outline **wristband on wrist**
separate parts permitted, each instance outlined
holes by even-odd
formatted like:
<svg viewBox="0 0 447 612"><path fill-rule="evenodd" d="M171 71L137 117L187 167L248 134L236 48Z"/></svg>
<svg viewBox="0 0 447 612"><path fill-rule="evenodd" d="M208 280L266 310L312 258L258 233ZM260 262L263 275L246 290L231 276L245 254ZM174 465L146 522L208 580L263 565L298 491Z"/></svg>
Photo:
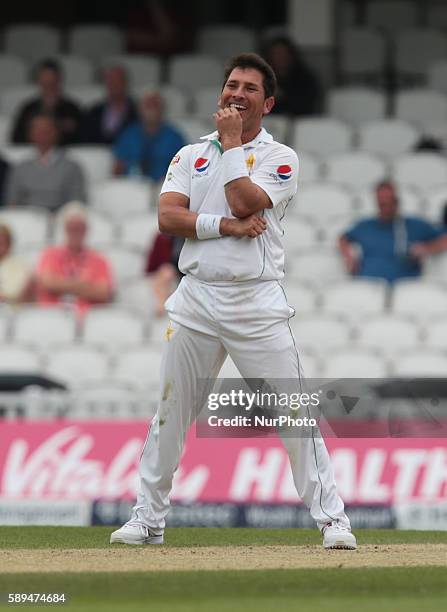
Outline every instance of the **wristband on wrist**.
<svg viewBox="0 0 447 612"><path fill-rule="evenodd" d="M197 216L196 223L196 232L198 240L204 240L214 238L218 238L222 237L220 230L220 223L223 215L210 214L202 213Z"/></svg>
<svg viewBox="0 0 447 612"><path fill-rule="evenodd" d="M243 147L234 147L224 152L222 156L223 164L223 179L224 185L234 180L244 177L248 177L249 175L247 168Z"/></svg>

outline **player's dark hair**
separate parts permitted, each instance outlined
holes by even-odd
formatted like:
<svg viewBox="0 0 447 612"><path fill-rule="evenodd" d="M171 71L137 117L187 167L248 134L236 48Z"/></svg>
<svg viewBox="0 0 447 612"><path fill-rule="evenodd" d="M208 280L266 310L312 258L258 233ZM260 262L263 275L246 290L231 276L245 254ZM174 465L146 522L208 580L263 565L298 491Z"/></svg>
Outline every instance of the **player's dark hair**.
<svg viewBox="0 0 447 612"><path fill-rule="evenodd" d="M59 78L63 78L63 71L60 63L53 59L49 58L43 60L39 62L35 69L35 77L37 77L40 72L44 70L49 70L54 72Z"/></svg>
<svg viewBox="0 0 447 612"><path fill-rule="evenodd" d="M275 95L277 82L275 74L271 66L259 55L255 53L242 53L230 59L225 68L224 77L222 88L223 89L231 73L235 68L250 69L258 70L263 76L264 97L267 98Z"/></svg>

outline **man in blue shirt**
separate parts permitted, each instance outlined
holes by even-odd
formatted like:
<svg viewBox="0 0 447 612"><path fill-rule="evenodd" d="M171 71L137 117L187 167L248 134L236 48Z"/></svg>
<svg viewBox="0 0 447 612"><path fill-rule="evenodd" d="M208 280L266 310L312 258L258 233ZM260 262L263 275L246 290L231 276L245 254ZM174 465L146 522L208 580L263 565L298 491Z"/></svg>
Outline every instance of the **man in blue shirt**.
<svg viewBox="0 0 447 612"><path fill-rule="evenodd" d="M114 148L115 161L114 170L114 175L143 176L156 181L164 178L168 167L175 153L186 144L181 133L170 124L164 121L164 104L161 95L157 92L147 92L142 97L139 110L140 120L133 123L125 129L115 143Z"/></svg>
<svg viewBox="0 0 447 612"><path fill-rule="evenodd" d="M383 278L391 283L400 279L420 276L422 269L422 261L425 256L435 254L447 249L447 234L424 220L416 217L401 216L398 211L398 199L394 185L389 182L382 182L376 188L378 216L360 221L340 237L339 246L348 272L354 276Z"/></svg>

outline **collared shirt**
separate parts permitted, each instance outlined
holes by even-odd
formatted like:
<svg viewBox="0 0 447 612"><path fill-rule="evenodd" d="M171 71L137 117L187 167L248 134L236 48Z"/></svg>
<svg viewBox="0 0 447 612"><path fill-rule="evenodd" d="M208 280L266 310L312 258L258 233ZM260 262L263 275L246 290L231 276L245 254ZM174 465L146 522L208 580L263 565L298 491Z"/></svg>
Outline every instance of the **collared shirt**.
<svg viewBox="0 0 447 612"><path fill-rule="evenodd" d="M264 210L263 214L267 221L267 230L257 238L237 238L229 236L208 240L186 239L179 259L179 270L209 283L281 279L284 275L284 258L282 220L289 202L297 190L298 160L296 153L290 148L274 141L272 136L263 128L252 141L243 145L246 163L251 181L265 191L273 204L273 208ZM173 157L161 193L178 192L190 198L189 209L197 213L218 214L229 218L233 217L225 196L222 155L216 143L219 134L215 132L202 138L202 142L184 147Z"/></svg>

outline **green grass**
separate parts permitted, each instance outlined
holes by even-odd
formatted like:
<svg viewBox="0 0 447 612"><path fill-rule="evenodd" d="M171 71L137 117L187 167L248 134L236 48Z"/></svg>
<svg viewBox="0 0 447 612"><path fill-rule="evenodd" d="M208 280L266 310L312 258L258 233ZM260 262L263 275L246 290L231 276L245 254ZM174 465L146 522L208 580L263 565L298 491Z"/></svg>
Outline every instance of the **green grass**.
<svg viewBox="0 0 447 612"><path fill-rule="evenodd" d="M232 528L171 528L166 530L165 537L166 546L180 547L199 546L244 546L321 544L321 537L317 529L276 529ZM48 548L107 548L109 544L109 537L114 527L0 527L0 549L25 548L31 549ZM437 543L447 543L447 531L412 531L390 530L358 530L356 534L359 544Z"/></svg>
<svg viewBox="0 0 447 612"><path fill-rule="evenodd" d="M40 574L0 576L0 592L65 592L68 600L66 608L80 611L101 610L138 612L148 610L183 612L197 610L212 610L217 612L260 611L286 612L299 609L309 612L322 610L335 611L355 610L370 611L379 609L391 612L415 612L423 608L424 612L444 610L447 599L447 574L445 568L431 567L427 568L406 568L340 569L197 572L191 571L177 572L73 574L57 575ZM16 609L29 609L29 606L12 606Z"/></svg>

